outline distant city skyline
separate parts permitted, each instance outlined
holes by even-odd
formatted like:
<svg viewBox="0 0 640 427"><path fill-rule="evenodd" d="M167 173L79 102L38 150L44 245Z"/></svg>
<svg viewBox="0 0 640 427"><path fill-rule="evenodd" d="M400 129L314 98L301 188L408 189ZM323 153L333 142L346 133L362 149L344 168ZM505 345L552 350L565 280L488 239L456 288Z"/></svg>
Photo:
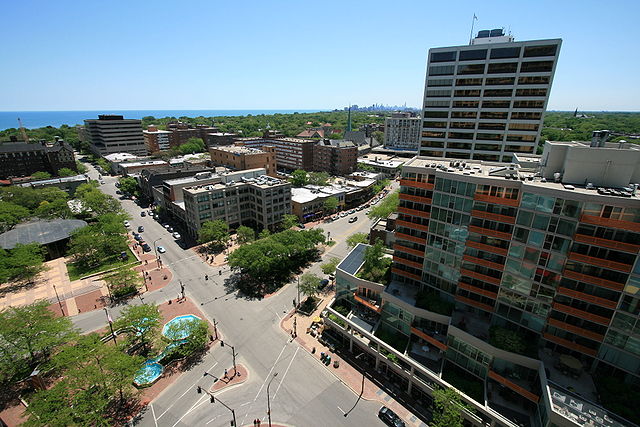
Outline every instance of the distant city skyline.
<svg viewBox="0 0 640 427"><path fill-rule="evenodd" d="M163 0L152 3L78 3L63 0L55 3L40 1L4 3L2 10L6 20L0 30L0 52L6 63L0 70L0 111L154 110L267 109L339 109L347 104L370 105L375 103L420 108L423 91L428 48L468 44L473 14L478 17L474 30L505 27L518 40L562 38L563 42L548 110L640 111L640 87L633 76L640 65L634 34L640 3L631 0L606 3L591 1L538 1L532 6L514 8L512 3L501 1L488 4L466 1L453 4L410 1L395 6L383 1L347 2L328 1L318 4L246 2L241 5L193 1L176 13L175 4Z"/></svg>

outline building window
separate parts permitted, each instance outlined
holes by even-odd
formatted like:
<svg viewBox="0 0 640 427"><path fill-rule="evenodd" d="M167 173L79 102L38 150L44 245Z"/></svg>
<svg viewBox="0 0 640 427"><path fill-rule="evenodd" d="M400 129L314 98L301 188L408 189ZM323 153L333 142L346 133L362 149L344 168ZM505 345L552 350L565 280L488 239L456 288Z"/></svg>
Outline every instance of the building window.
<svg viewBox="0 0 640 427"><path fill-rule="evenodd" d="M442 66L433 66L429 67L429 75L431 76L444 75L453 75L454 70L456 66L450 65L446 65Z"/></svg>
<svg viewBox="0 0 640 427"><path fill-rule="evenodd" d="M489 74L508 73L514 73L517 71L517 67L518 63L514 62L512 63L499 63L489 64L488 71Z"/></svg>
<svg viewBox="0 0 640 427"><path fill-rule="evenodd" d="M450 51L446 52L435 52L431 53L430 62L442 62L455 61L456 59L456 51Z"/></svg>
<svg viewBox="0 0 640 427"><path fill-rule="evenodd" d="M524 53L524 57L530 57L551 56L555 56L557 49L557 45L542 45L538 46L529 46L525 47Z"/></svg>
<svg viewBox="0 0 640 427"><path fill-rule="evenodd" d="M457 79L456 82L456 86L478 86L482 85L482 78L463 78L461 79Z"/></svg>
<svg viewBox="0 0 640 427"><path fill-rule="evenodd" d="M466 50L460 51L459 58L460 61L473 60L482 60L486 59L487 53L487 49L480 49L476 50Z"/></svg>
<svg viewBox="0 0 640 427"><path fill-rule="evenodd" d="M470 64L468 65L461 65L458 67L458 71L457 71L459 75L472 74L484 74L485 64Z"/></svg>
<svg viewBox="0 0 640 427"><path fill-rule="evenodd" d="M520 71L521 73L534 72L548 72L552 71L553 65L553 61L534 61L530 62L522 62Z"/></svg>
<svg viewBox="0 0 640 427"><path fill-rule="evenodd" d="M521 49L520 47L509 47L507 48L495 48L491 50L490 57L492 59L518 58L519 58Z"/></svg>
<svg viewBox="0 0 640 427"><path fill-rule="evenodd" d="M447 86L451 86L453 81L453 79L429 79L427 82L427 86L430 87Z"/></svg>

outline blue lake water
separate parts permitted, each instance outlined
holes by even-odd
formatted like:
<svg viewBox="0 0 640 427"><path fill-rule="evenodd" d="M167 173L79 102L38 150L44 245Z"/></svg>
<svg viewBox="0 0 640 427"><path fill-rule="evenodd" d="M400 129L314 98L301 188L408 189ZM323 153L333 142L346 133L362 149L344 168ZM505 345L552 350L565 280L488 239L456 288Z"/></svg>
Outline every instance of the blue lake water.
<svg viewBox="0 0 640 427"><path fill-rule="evenodd" d="M140 119L147 116L152 116L157 118L186 116L191 117L241 116L248 115L274 114L278 113L285 114L315 112L322 110L283 109L279 110L272 110L113 110L91 111L28 111L18 112L0 111L0 130L19 127L17 119L20 118L25 128L36 128L48 126L59 127L64 124L71 126L84 123L84 119L96 119L99 114L122 114L125 118Z"/></svg>

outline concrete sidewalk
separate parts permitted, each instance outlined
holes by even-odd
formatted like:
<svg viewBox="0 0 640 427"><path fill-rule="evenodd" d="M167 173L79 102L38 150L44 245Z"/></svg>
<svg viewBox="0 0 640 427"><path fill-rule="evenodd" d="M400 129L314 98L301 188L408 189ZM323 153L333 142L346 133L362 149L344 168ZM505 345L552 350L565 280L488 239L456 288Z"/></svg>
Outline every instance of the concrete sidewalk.
<svg viewBox="0 0 640 427"><path fill-rule="evenodd" d="M403 419L408 426L421 427L426 427L426 424L410 411L403 406L354 367L336 354L330 351L328 347L320 343L316 337L312 337L307 331L311 326L314 318L319 316L322 311L334 296L333 292L322 296L322 301L310 316L294 314L293 309L280 323L282 329L293 338L294 318L297 335L294 340L316 358L320 364L321 352L330 353L331 357L331 364L327 366L323 364L330 372L346 385L358 396L363 389L362 400L377 401L381 404L390 408ZM334 361L339 361L339 368L334 368ZM364 390L362 387L364 377Z"/></svg>

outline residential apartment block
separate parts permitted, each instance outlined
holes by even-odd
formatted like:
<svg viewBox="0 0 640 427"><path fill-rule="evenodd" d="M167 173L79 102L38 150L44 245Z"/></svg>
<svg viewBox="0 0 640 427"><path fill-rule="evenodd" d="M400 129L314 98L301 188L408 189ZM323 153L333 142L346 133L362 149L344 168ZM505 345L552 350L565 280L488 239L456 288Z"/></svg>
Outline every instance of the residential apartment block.
<svg viewBox="0 0 640 427"><path fill-rule="evenodd" d="M99 115L97 119L88 119L84 121L85 125L82 134L88 143L91 151L98 155L102 156L114 153L119 153L123 152L138 155L146 155L147 153L141 124L141 120L133 119L126 119L121 115Z"/></svg>
<svg viewBox="0 0 640 427"><path fill-rule="evenodd" d="M462 392L462 399L477 411L464 414L471 425L594 426L627 426L633 424L601 406L595 386L606 377L636 385L640 384L640 201L636 191L640 180L640 148L606 143L596 135L592 143L568 142L546 142L541 158L515 156L515 165L477 161L446 160L435 157L417 157L403 165L391 280L386 286L357 278L365 248L357 248L338 266L336 300L328 311L340 321L325 319L333 335L355 354L364 353L367 366L386 376L391 386L412 396L420 407L428 408L434 386L454 386ZM348 317L335 310L337 306L347 307Z"/></svg>
<svg viewBox="0 0 640 427"><path fill-rule="evenodd" d="M313 149L316 142L311 140L295 138L266 138L236 138L236 144L241 144L246 146L260 148L264 146L274 146L276 155L276 164L279 169L291 171L298 169L303 169L309 171L313 171Z"/></svg>
<svg viewBox="0 0 640 427"><path fill-rule="evenodd" d="M384 147L388 149L399 150L403 150L417 152L420 146L420 138L422 121L420 117L412 117L411 113L403 112L392 113L391 117L385 119L384 140Z"/></svg>
<svg viewBox="0 0 640 427"><path fill-rule="evenodd" d="M352 173L357 169L358 147L352 141L340 140L332 140L326 139L313 146L313 170L327 172L331 175L342 176Z"/></svg>
<svg viewBox="0 0 640 427"><path fill-rule="evenodd" d="M224 166L236 170L243 170L259 168L263 168L267 171L267 175L276 176L276 155L274 146L262 146L261 149L244 146L213 146L208 149L211 156L211 161L214 166Z"/></svg>
<svg viewBox="0 0 640 427"><path fill-rule="evenodd" d="M11 177L21 177L28 176L38 171L47 172L56 176L61 168L67 168L77 171L73 148L68 144L61 141L57 141L51 144L44 143L8 143L0 144L0 179L5 179Z"/></svg>
<svg viewBox="0 0 640 427"><path fill-rule="evenodd" d="M144 143L146 147L148 153L153 153L157 151L166 150L171 149L171 138L172 132L163 130L159 130L156 126L150 125L147 129L143 131Z"/></svg>
<svg viewBox="0 0 640 427"><path fill-rule="evenodd" d="M185 143L192 138L199 138L206 142L207 142L207 135L211 133L218 133L219 131L217 127L205 125L192 125L184 122L176 121L167 124L167 131L171 132L170 137L170 147L176 147Z"/></svg>
<svg viewBox="0 0 640 427"><path fill-rule="evenodd" d="M479 31L469 46L438 47L429 50L423 109L423 123L420 154L426 156L508 162L512 161L513 153L535 154L561 45L561 39L539 40L517 42L501 30Z"/></svg>

